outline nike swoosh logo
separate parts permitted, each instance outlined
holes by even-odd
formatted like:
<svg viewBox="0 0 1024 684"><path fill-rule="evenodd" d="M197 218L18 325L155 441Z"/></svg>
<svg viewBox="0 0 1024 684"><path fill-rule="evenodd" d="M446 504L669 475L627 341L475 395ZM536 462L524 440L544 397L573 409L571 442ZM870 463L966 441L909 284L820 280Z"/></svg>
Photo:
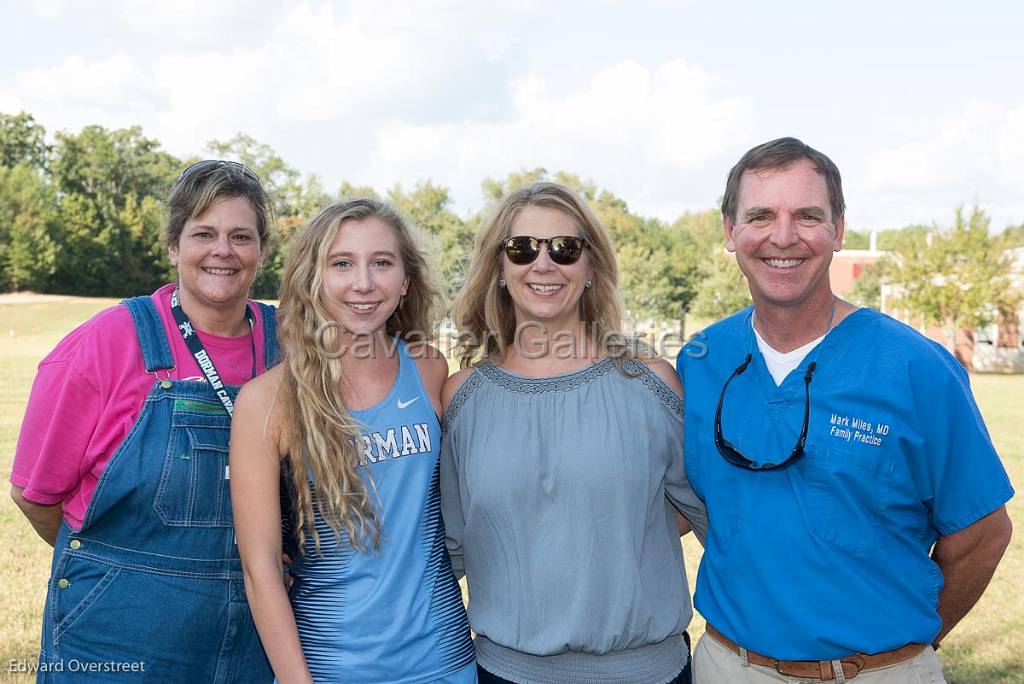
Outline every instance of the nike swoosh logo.
<svg viewBox="0 0 1024 684"><path fill-rule="evenodd" d="M402 400L397 400L397 405L399 409L403 409L407 407L417 401L421 397L417 396L405 402L401 401Z"/></svg>

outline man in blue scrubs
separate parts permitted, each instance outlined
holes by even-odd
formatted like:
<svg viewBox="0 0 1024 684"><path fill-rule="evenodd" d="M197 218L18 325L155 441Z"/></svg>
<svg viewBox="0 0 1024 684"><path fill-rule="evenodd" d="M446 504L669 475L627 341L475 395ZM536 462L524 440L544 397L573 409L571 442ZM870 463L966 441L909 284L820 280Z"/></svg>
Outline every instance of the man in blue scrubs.
<svg viewBox="0 0 1024 684"><path fill-rule="evenodd" d="M746 153L729 174L722 207L726 243L747 278L754 305L712 326L684 347L677 366L686 388L686 468L692 487L706 502L711 526L697 582L695 605L708 621L707 634L695 650L694 670L696 682L756 682L824 680L871 682L944 681L934 649L983 593L1010 539L1011 524L1004 505L1014 493L972 396L965 371L945 349L886 315L842 301L832 293L828 271L833 253L842 247L845 208L839 171L825 155L790 137L762 144Z"/></svg>

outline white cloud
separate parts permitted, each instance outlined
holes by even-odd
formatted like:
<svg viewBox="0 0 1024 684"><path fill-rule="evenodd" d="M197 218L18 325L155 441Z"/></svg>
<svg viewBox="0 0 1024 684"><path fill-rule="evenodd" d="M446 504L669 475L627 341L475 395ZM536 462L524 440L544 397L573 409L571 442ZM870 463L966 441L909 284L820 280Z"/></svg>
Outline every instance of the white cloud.
<svg viewBox="0 0 1024 684"><path fill-rule="evenodd" d="M207 38L215 34L220 41L236 44L241 36L231 30L241 23L247 23L248 17L264 17L273 13L273 9L268 9L266 3L255 0L178 0L172 2L141 2L137 0L101 0L92 3L91 11L105 13L126 29L134 33L159 38L173 37L175 41L188 41Z"/></svg>
<svg viewBox="0 0 1024 684"><path fill-rule="evenodd" d="M61 16L64 11L64 4L63 0L30 0L29 7L33 14L46 18L55 18Z"/></svg>
<svg viewBox="0 0 1024 684"><path fill-rule="evenodd" d="M64 0L31 0L29 8L33 14L44 19L60 19L67 26L76 26L80 31L94 35L102 42L122 47L143 48L158 45L177 50L187 50L202 46L211 47L251 42L259 37L261 25L269 25L283 3L263 0L176 0L172 2L150 2L142 0L78 0L69 3Z"/></svg>
<svg viewBox="0 0 1024 684"><path fill-rule="evenodd" d="M464 100L449 99L453 86L463 81L487 81L488 58L482 56L483 49L472 40L442 41L437 38L455 23L459 7L389 10L387 3L356 2L347 17L338 17L331 6L296 6L275 23L266 40L256 45L162 57L154 63L152 79L171 104L160 116L154 131L173 149L194 149L213 137L224 137L242 129L272 144L298 138L300 133L318 146L334 146L353 165L352 153L364 150L382 121L397 119L414 123L430 117L447 116L472 103L473 92L463 92ZM467 34L472 36L471 16L458 18Z"/></svg>
<svg viewBox="0 0 1024 684"><path fill-rule="evenodd" d="M255 0L199 1L157 5L126 0L99 0L63 7L55 0L37 0L54 4L70 21L90 10L89 21L108 27L103 44L150 41L154 48L100 56L68 56L61 63L24 73L7 89L0 87L0 106L30 111L48 130L77 129L94 122L111 128L137 124L179 157L200 153L209 140L245 132L274 147L292 166L324 176L328 189L341 179L384 187L428 177L450 186L462 210L478 206L480 180L534 165L579 173L629 199L636 209L671 219L696 199L705 208L721 191L721 174L707 178L706 167L727 169L738 146L750 140L751 101L720 96L716 79L700 67L677 58L646 65L630 57L616 57L617 62L596 62L573 89L559 84L557 64L527 67L522 41L534 25L556 20L562 12L538 0L489 5L463 0L432 3L356 0L340 11L325 3L254 8Z"/></svg>
<svg viewBox="0 0 1024 684"><path fill-rule="evenodd" d="M627 200L635 210L673 220L684 209L707 209L722 192L726 171L751 144L794 131L838 158L845 176L852 228L898 226L912 221L949 220L956 205L976 201L992 212L996 227L1024 219L1024 99L1008 87L1015 63L1001 58L996 69L981 69L992 57L967 51L960 73L974 73L968 92L978 100L958 106L956 98L936 96L953 76L938 68L872 70L860 57L835 55L851 82L844 102L806 96L807 65L757 53L757 42L724 44L712 38L718 19L690 0L509 1L485 4L476 0L185 0L157 3L134 0L28 0L7 31L16 40L0 41L0 60L10 67L0 78L0 112L28 111L51 132L98 124L111 128L137 124L179 157L203 152L207 141L244 132L273 147L291 166L321 175L330 190L342 179L383 188L428 177L451 188L461 211L478 207L480 179L536 166L579 173ZM944 54L932 44L909 42L892 63L934 60ZM925 80L902 82L894 98L895 79L915 74ZM989 35L983 45L1002 45Z"/></svg>
<svg viewBox="0 0 1024 684"><path fill-rule="evenodd" d="M461 35L475 36L474 25L498 21L514 10L486 12L462 2L433 6L360 0L349 6L346 16L338 16L331 5L298 5L281 13L253 8L253 0L216 3L200 0L169 4L138 3L127 0L106 0L87 3L97 14L89 19L109 27L108 43L147 38L168 46L161 56L150 60L117 54L99 58L68 56L58 65L33 69L17 78L12 89L0 90L0 102L23 105L50 129L75 128L91 122L113 127L137 122L176 153L191 153L201 148L207 140L244 130L260 137L288 138L291 129L317 123L342 140L368 141L378 120L394 116L413 122L459 109L461 103L449 97L455 84L475 81L486 86L488 65L501 50L472 38L449 40L456 25ZM255 15L261 23L258 30L242 20ZM203 41L217 35L216 43L203 47ZM250 40L261 31L265 39ZM85 6L65 9L84 12Z"/></svg>
<svg viewBox="0 0 1024 684"><path fill-rule="evenodd" d="M130 58L124 55L116 55L107 59L88 61L78 57L67 57L57 66L31 70L17 77L15 93L0 94L0 101L9 100L19 103L39 120L45 123L57 122L58 129L76 129L99 121L108 126L129 126L146 120L162 106L163 99L159 90L145 75Z"/></svg>
<svg viewBox="0 0 1024 684"><path fill-rule="evenodd" d="M950 217L955 206L977 202L982 208L993 212L993 228L1000 229L1009 223L1020 223L1024 218L1024 105L1003 107L980 101L967 102L959 116L922 125L919 133L906 143L874 152L868 156L863 183L864 190L873 196L872 214L888 217L884 225L898 225L917 220Z"/></svg>
<svg viewBox="0 0 1024 684"><path fill-rule="evenodd" d="M629 59L602 70L581 91L551 94L542 78L530 75L512 84L512 111L505 121L498 123L470 122L421 127L396 121L382 128L370 160L369 179L376 184L385 184L390 177L412 178L433 177L453 186L457 197L472 206L480 180L486 176L502 176L512 170L542 166L550 171L563 170L578 173L632 200L636 209L670 218L682 211L683 186L711 162L726 169L731 162L721 156L738 142L750 138L751 104L745 99L715 97L713 78L700 68L675 59L650 70ZM707 185L707 204L717 195L720 178Z"/></svg>

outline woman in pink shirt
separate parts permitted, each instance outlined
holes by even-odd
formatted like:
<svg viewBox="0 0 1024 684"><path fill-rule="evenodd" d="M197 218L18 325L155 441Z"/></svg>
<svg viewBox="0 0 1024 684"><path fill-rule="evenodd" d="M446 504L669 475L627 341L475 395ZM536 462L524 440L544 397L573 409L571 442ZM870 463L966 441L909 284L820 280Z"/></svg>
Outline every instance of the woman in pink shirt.
<svg viewBox="0 0 1024 684"><path fill-rule="evenodd" d="M38 681L99 681L141 675L161 681L270 682L272 676L249 613L233 536L227 457L232 403L240 386L273 363L277 353L274 309L246 299L265 254L271 213L269 200L255 173L237 162L205 160L185 169L169 196L168 254L178 273L177 282L102 312L66 336L40 364L20 434L11 478L13 498L40 536L55 548L44 613Z"/></svg>

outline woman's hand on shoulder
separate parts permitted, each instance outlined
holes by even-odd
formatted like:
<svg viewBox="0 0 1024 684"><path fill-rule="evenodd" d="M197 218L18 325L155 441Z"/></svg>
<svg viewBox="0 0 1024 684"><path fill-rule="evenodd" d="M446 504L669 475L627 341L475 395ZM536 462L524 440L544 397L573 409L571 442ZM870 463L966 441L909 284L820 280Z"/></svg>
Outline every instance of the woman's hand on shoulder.
<svg viewBox="0 0 1024 684"><path fill-rule="evenodd" d="M645 359L642 360L662 381L680 397L683 395L683 388L677 373L673 366L665 359L658 357L659 358Z"/></svg>

